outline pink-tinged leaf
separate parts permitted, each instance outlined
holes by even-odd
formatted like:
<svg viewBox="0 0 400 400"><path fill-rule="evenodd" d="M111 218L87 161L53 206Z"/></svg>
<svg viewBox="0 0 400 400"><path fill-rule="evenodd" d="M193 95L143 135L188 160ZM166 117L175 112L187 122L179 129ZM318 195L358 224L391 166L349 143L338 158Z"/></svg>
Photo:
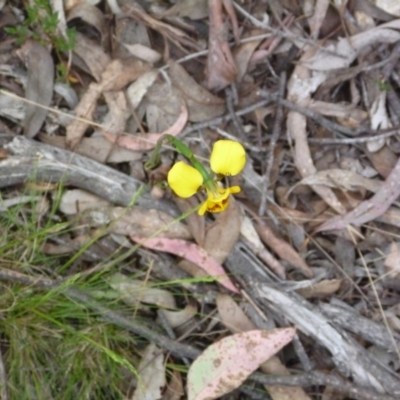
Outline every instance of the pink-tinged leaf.
<svg viewBox="0 0 400 400"><path fill-rule="evenodd" d="M130 135L122 135L118 137L106 131L102 131L102 133L107 139L113 143L116 143L120 146L130 150L139 151L147 151L153 149L159 138L163 135L168 133L169 134L175 136L182 132L187 122L188 118L188 112L187 108L184 103L181 107L181 112L174 124L162 133L150 133L143 135L134 136Z"/></svg>
<svg viewBox="0 0 400 400"><path fill-rule="evenodd" d="M214 260L205 250L193 243L179 239L157 238L152 238L148 239L131 235L131 239L145 247L156 250L170 253L183 258L197 265L218 281L224 287L235 293L240 293L234 285L225 272L221 265Z"/></svg>
<svg viewBox="0 0 400 400"><path fill-rule="evenodd" d="M391 205L400 195L400 158L391 172L383 184L374 196L358 205L354 210L344 215L336 216L328 220L318 227L315 232L330 230L338 230L343 229L350 224L353 224L359 226L377 218L384 214Z"/></svg>
<svg viewBox="0 0 400 400"><path fill-rule="evenodd" d="M207 59L206 72L206 76L207 86L209 90L221 90L233 82L237 75L237 70L234 59L232 55L228 39L228 33L225 27L223 7L228 11L230 17L234 17L233 26L236 27L234 7L229 7L231 0L209 0L209 19L210 23L209 42L209 51ZM236 36L238 34L236 29Z"/></svg>
<svg viewBox="0 0 400 400"><path fill-rule="evenodd" d="M285 328L268 331L264 330L254 330L236 334L225 338L211 345L194 361L189 370L188 375L188 400L210 400L218 398L240 386L247 378L252 373L262 364L270 358L293 339L295 332L295 328Z"/></svg>

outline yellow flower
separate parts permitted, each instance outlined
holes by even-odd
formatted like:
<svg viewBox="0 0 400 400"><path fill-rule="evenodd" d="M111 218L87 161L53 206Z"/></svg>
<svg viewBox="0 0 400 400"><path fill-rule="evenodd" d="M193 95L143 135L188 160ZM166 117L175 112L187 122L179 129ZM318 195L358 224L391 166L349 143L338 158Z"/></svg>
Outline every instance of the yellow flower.
<svg viewBox="0 0 400 400"><path fill-rule="evenodd" d="M217 192L212 191L207 188L207 198L205 202L201 205L198 211L198 215L203 215L206 211L215 213L220 212L225 210L229 204L229 194L237 193L241 190L239 186L235 186L231 187L225 189L217 185Z"/></svg>
<svg viewBox="0 0 400 400"><path fill-rule="evenodd" d="M188 198L195 194L203 185L207 193L207 199L200 207L198 213L202 216L206 211L213 212L220 212L226 209L229 203L229 195L240 192L240 187L236 186L224 188L217 183L216 179L210 177L206 171L202 167L202 173L195 168L182 161L178 161L171 169L168 174L168 183L177 196L184 198ZM233 176L238 174L244 167L246 160L246 155L243 147L240 143L228 140L220 140L215 143L212 152L210 160L210 165L213 172L219 176Z"/></svg>

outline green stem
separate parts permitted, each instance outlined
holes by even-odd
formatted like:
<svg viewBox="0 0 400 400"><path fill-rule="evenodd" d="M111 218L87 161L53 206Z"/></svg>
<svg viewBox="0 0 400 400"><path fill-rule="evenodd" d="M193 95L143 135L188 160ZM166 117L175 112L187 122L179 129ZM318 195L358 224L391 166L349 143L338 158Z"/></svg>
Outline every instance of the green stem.
<svg viewBox="0 0 400 400"><path fill-rule="evenodd" d="M167 140L173 145L177 152L181 154L189 160L195 169L196 169L200 172L203 178L205 184L213 179L212 178L211 175L197 159L189 148L181 141L175 137L169 134L165 134L158 140L152 155L149 160L145 165L145 169L151 169L156 167L160 162L160 152L163 141Z"/></svg>

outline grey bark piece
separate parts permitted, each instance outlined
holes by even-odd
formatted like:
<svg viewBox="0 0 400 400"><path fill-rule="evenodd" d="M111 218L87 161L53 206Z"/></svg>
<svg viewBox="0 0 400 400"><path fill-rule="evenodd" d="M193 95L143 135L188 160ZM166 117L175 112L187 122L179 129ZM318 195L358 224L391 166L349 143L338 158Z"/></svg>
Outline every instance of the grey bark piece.
<svg viewBox="0 0 400 400"><path fill-rule="evenodd" d="M344 308L325 303L321 303L319 307L324 315L332 322L341 327L365 339L366 340L391 352L395 351L392 339L386 327L379 323L370 320L357 314L356 312L348 310ZM393 337L399 349L400 347L400 335L393 331Z"/></svg>
<svg viewBox="0 0 400 400"><path fill-rule="evenodd" d="M12 156L0 161L0 188L23 182L31 178L52 182L63 182L89 191L111 202L127 206L140 186L140 182L132 178L99 163L71 152L31 140L21 136L17 136L8 143L3 145L4 149L11 152Z"/></svg>
<svg viewBox="0 0 400 400"><path fill-rule="evenodd" d="M100 163L72 152L35 141L22 136L0 135L0 146L11 154L8 158L0 159L0 188L23 183L32 179L75 186L95 194L117 205L129 206L142 183L131 177ZM170 213L176 209L165 201L158 201L151 198L148 193L142 193L136 203L148 208L154 208Z"/></svg>

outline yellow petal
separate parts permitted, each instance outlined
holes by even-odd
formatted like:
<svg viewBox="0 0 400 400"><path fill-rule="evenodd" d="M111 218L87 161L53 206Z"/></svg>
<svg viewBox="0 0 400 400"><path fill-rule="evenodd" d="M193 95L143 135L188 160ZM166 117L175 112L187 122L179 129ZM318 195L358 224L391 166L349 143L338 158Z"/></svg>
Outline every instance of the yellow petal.
<svg viewBox="0 0 400 400"><path fill-rule="evenodd" d="M244 149L242 145L238 142L233 141L229 140L219 140L214 144L210 160L210 165L213 172L226 176L232 176L236 175L241 172L246 162L246 154Z"/></svg>
<svg viewBox="0 0 400 400"><path fill-rule="evenodd" d="M167 180L169 185L176 195L183 198L188 198L195 194L203 183L203 178L199 171L183 162L184 161L179 161L173 165L168 174Z"/></svg>
<svg viewBox="0 0 400 400"><path fill-rule="evenodd" d="M207 189L207 199L200 207L198 213L199 215L203 215L206 211L215 213L224 211L227 207L229 203L229 197L230 193L235 193L236 193L235 188L239 188L238 186L226 189L216 185L212 190ZM231 192L231 188L233 191Z"/></svg>

